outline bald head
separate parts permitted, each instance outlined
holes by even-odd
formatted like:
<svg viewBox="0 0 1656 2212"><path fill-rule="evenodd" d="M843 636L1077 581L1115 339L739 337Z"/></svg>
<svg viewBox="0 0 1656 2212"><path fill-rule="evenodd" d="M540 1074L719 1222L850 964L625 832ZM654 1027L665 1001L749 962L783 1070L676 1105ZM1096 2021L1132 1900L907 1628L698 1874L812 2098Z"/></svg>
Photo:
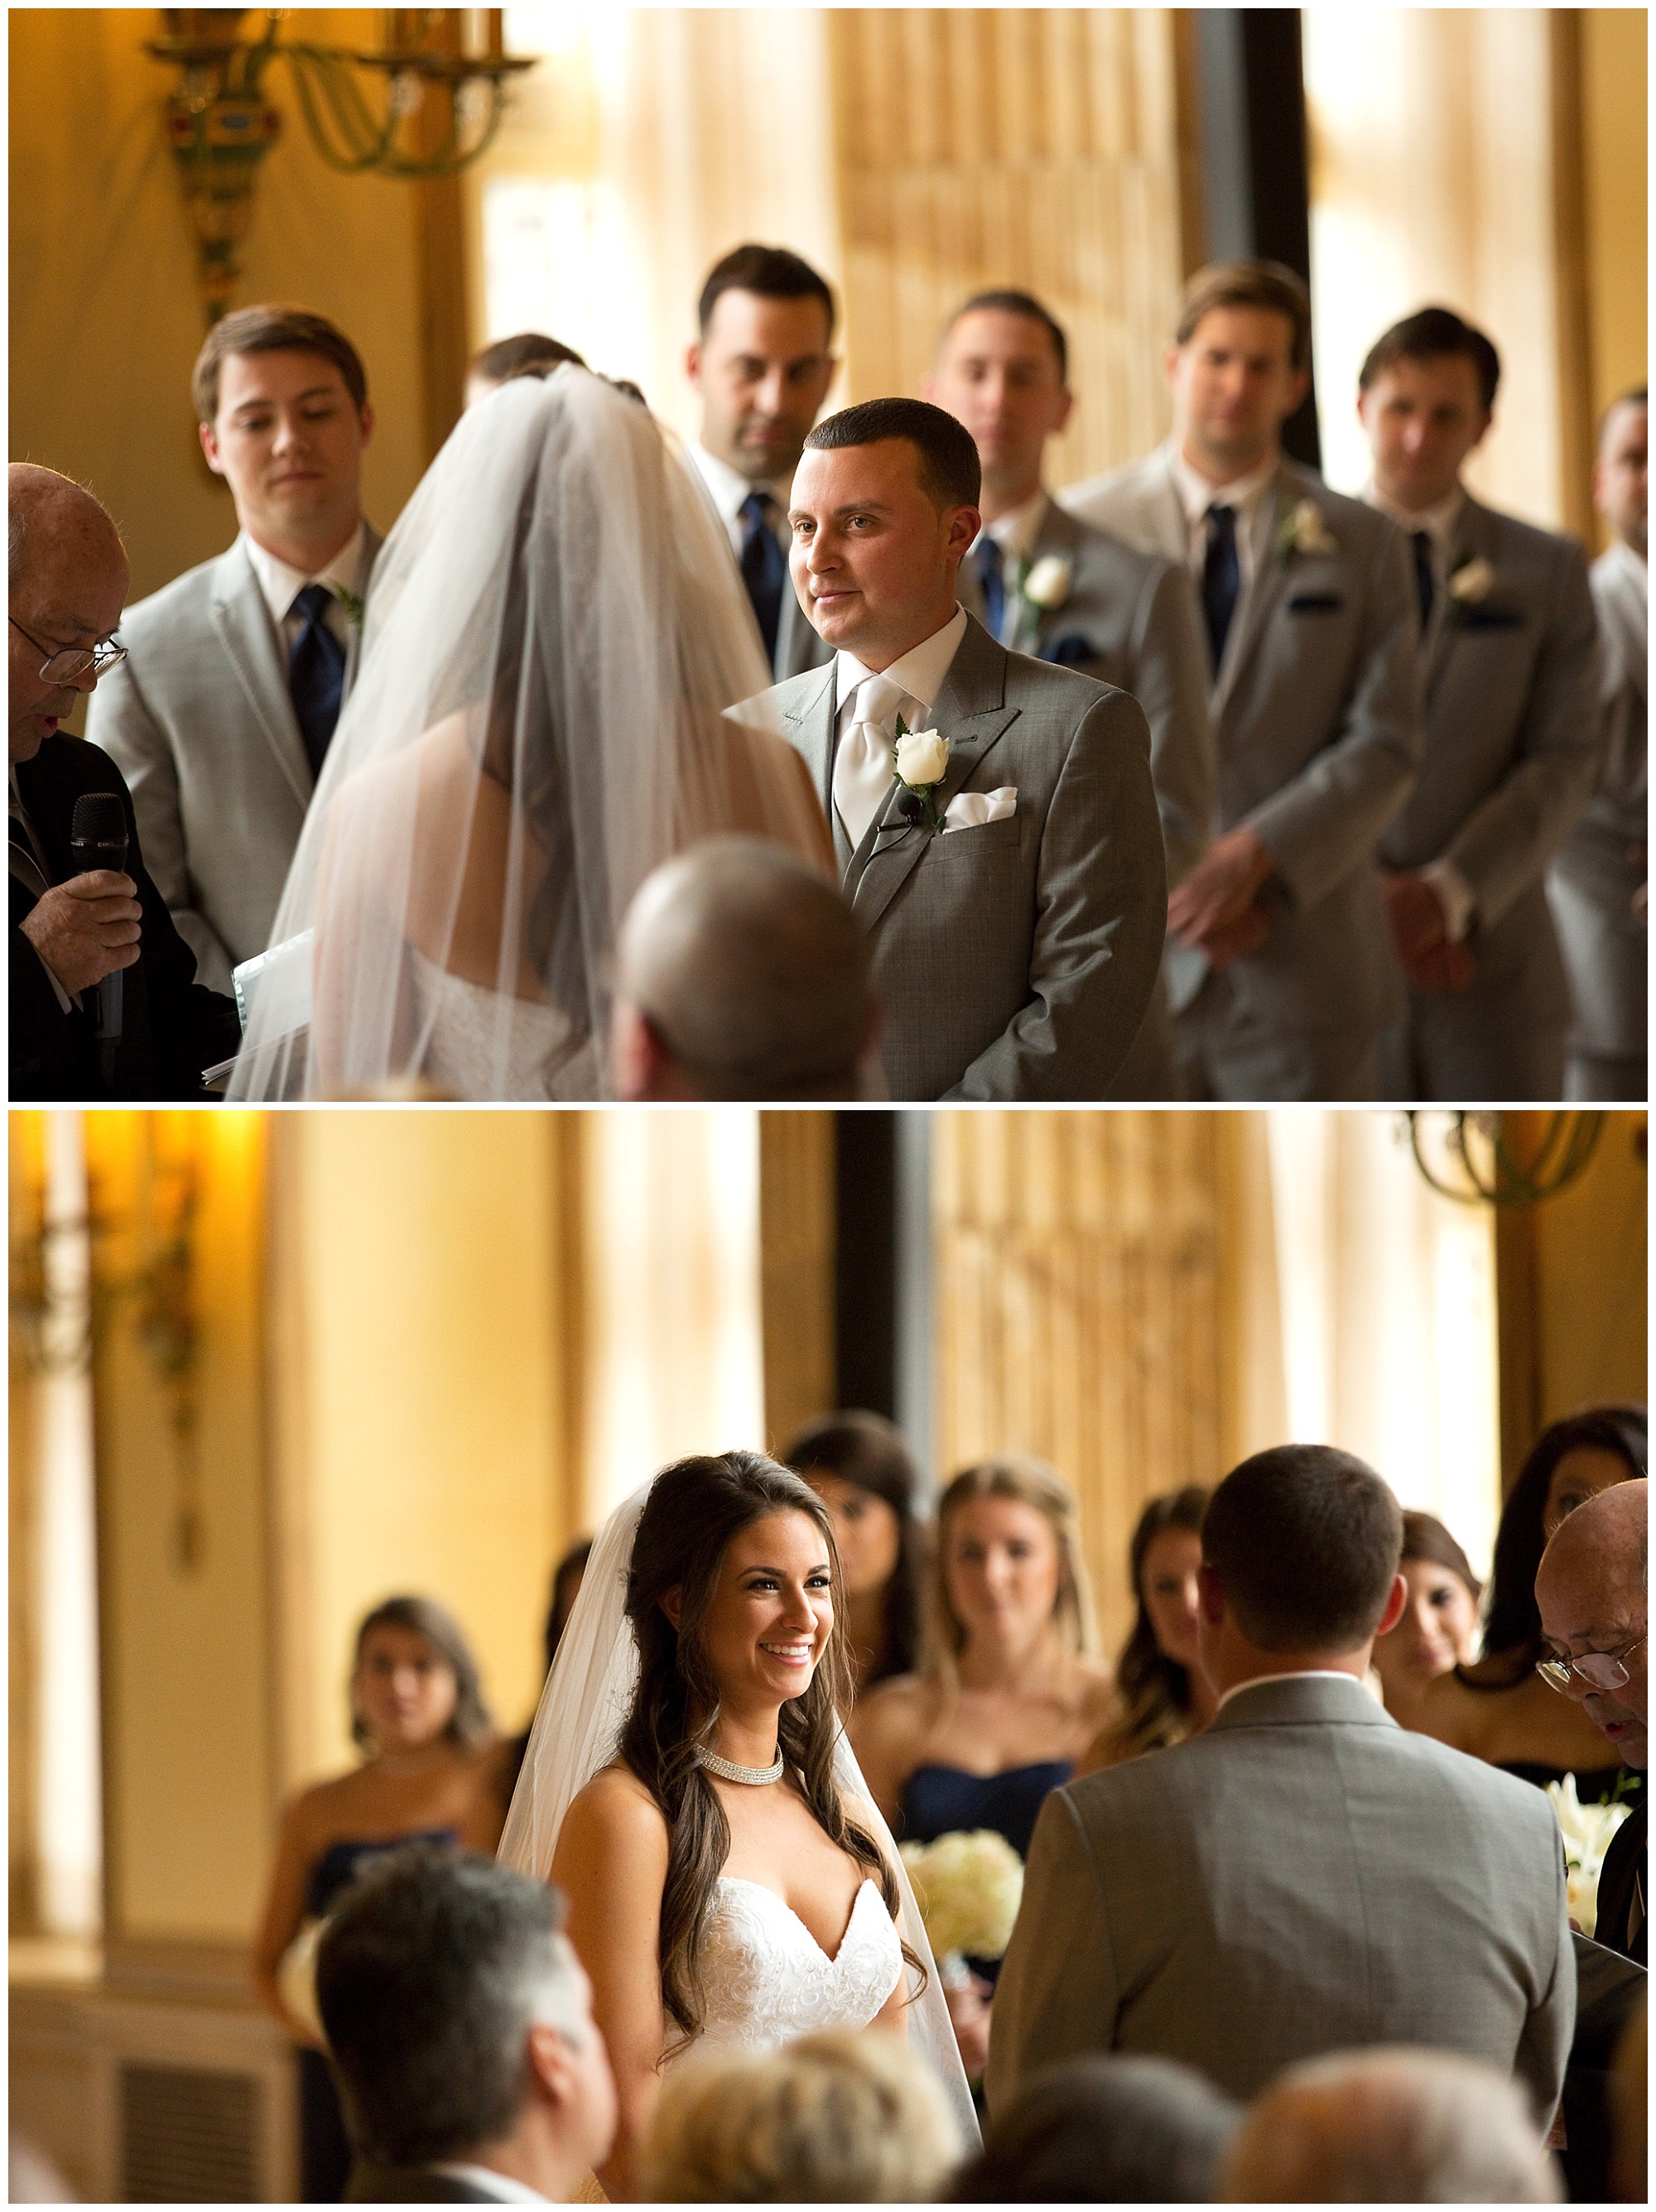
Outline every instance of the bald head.
<svg viewBox="0 0 1656 2212"><path fill-rule="evenodd" d="M1647 1481L1641 1480L1617 1483L1580 1505L1562 1522L1543 1553L1535 1585L1543 1634L1551 1646L1576 1658L1597 1652L1618 1655L1629 1679L1612 1691L1602 1692L1575 1681L1571 1686L1587 1714L1628 1765L1643 1770L1647 1756L1647 1656L1642 1642L1647 1629Z"/></svg>
<svg viewBox="0 0 1656 2212"><path fill-rule="evenodd" d="M9 758L14 761L31 759L74 706L76 692L89 690L96 679L89 673L67 684L41 678L41 666L55 652L94 646L114 632L131 576L125 550L112 518L92 495L54 471L26 463L9 467Z"/></svg>
<svg viewBox="0 0 1656 2212"><path fill-rule="evenodd" d="M1233 2140L1225 2164L1221 2198L1233 2202L1557 2202L1562 2195L1551 2161L1512 2080L1456 2053L1381 2048L1336 2055L1289 2069L1258 2099Z"/></svg>
<svg viewBox="0 0 1656 2212"><path fill-rule="evenodd" d="M867 1095L859 1064L872 1045L875 1021L868 942L836 887L779 846L750 836L711 840L660 867L642 886L626 917L618 943L614 1057L620 1095L632 1098L849 1098Z"/></svg>

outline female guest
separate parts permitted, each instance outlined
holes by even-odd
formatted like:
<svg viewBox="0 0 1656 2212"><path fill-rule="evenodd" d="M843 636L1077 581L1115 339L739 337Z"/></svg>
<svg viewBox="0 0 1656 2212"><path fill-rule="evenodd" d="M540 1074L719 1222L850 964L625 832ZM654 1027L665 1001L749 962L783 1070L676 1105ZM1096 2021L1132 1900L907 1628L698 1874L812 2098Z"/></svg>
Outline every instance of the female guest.
<svg viewBox="0 0 1656 2212"><path fill-rule="evenodd" d="M1129 1550L1130 1580L1139 1610L1117 1664L1113 1708L1105 1727L1085 1756L1081 1771L1093 1771L1179 1741L1205 1728L1214 1715L1215 1698L1196 1665L1197 1572L1201 1561L1200 1530L1209 1492L1193 1484L1148 1501L1135 1528Z"/></svg>
<svg viewBox="0 0 1656 2212"><path fill-rule="evenodd" d="M1534 1671L1543 1643L1533 1583L1544 1545L1568 1513L1604 1488L1647 1474L1647 1425L1643 1407L1610 1405L1587 1409L1546 1428L1526 1458L1502 1510L1486 1603L1482 1657L1474 1665L1458 1665L1431 1683L1421 1697L1416 1725L1423 1732L1541 1785L1574 1772L1581 1802L1598 1802L1615 1789L1621 1769L1604 1761L1604 1741L1577 1703L1555 1694Z"/></svg>
<svg viewBox="0 0 1656 2212"><path fill-rule="evenodd" d="M472 1656L457 1625L440 1607L424 1598L404 1596L386 1601L359 1626L350 1687L351 1730L366 1757L357 1769L303 1790L285 1811L255 1964L257 1989L299 2046L304 2201L338 2202L349 2174L350 2156L330 2073L314 2022L295 2014L283 1986L283 1960L307 1923L314 1925L365 1864L387 1850L414 1840L494 1852L506 1809L496 1770L499 1753Z"/></svg>
<svg viewBox="0 0 1656 2212"><path fill-rule="evenodd" d="M898 1428L879 1414L853 1410L825 1417L805 1428L784 1455L785 1462L807 1481L828 1509L840 1562L855 1692L859 1695L888 1677L910 1673L918 1663L925 1555L924 1532L914 1512L919 1473Z"/></svg>
<svg viewBox="0 0 1656 2212"><path fill-rule="evenodd" d="M1429 1514L1411 1510L1403 1512L1403 1543L1400 1568L1409 1589L1409 1603L1397 1626L1375 1640L1372 1662L1382 1684L1387 1710L1406 1728L1419 1729L1422 1698L1431 1682L1473 1660L1478 1639L1478 1604L1482 1587L1458 1542L1443 1523Z"/></svg>

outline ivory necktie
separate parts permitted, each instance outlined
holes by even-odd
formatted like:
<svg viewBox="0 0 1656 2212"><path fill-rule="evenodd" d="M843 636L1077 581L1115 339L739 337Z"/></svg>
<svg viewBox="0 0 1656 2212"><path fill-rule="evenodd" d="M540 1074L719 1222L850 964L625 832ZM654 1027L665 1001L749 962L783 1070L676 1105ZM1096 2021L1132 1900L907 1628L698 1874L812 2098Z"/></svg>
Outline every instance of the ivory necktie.
<svg viewBox="0 0 1656 2212"><path fill-rule="evenodd" d="M894 726L897 712L907 696L900 686L883 675L865 678L859 688L855 709L855 720L841 741L836 757L832 782L834 802L854 849L860 845L869 825L878 816L889 796L893 775Z"/></svg>

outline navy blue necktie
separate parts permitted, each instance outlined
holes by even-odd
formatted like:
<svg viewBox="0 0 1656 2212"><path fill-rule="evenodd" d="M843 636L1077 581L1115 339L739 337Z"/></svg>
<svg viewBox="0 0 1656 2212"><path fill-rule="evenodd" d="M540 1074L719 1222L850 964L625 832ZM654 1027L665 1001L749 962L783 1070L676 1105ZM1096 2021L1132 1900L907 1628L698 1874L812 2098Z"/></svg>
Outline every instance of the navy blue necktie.
<svg viewBox="0 0 1656 2212"><path fill-rule="evenodd" d="M1240 588L1240 571L1236 535L1236 514L1233 507L1215 503L1207 511L1208 543L1202 577L1202 599L1210 647L1212 669L1216 678Z"/></svg>
<svg viewBox="0 0 1656 2212"><path fill-rule="evenodd" d="M1415 562L1421 631L1424 635L1429 623L1434 602L1435 590L1432 542L1429 533L1421 529L1411 533Z"/></svg>
<svg viewBox="0 0 1656 2212"><path fill-rule="evenodd" d="M766 656L774 665L787 572L786 562L769 516L774 502L768 494L756 489L746 496L738 512L745 530L740 562L742 574L764 643Z"/></svg>
<svg viewBox="0 0 1656 2212"><path fill-rule="evenodd" d="M319 775L339 714L345 669L345 653L326 619L334 597L325 585L312 582L298 592L289 611L303 614L304 625L293 646L289 662L289 684L291 699L314 775Z"/></svg>
<svg viewBox="0 0 1656 2212"><path fill-rule="evenodd" d="M977 573L983 595L986 626L997 641L1001 641L1006 607L1003 549L992 537L985 533L980 540L976 555Z"/></svg>

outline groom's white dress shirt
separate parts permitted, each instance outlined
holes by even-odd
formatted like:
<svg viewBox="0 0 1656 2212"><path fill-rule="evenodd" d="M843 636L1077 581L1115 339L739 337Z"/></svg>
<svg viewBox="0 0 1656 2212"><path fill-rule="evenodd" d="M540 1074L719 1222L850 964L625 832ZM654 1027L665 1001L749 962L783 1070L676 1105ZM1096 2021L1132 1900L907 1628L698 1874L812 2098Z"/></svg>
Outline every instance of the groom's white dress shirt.
<svg viewBox="0 0 1656 2212"><path fill-rule="evenodd" d="M837 743L833 777L834 804L854 849L890 793L896 720L900 714L907 730L924 727L964 637L968 617L959 606L949 621L876 675L847 650L838 651L835 662Z"/></svg>

